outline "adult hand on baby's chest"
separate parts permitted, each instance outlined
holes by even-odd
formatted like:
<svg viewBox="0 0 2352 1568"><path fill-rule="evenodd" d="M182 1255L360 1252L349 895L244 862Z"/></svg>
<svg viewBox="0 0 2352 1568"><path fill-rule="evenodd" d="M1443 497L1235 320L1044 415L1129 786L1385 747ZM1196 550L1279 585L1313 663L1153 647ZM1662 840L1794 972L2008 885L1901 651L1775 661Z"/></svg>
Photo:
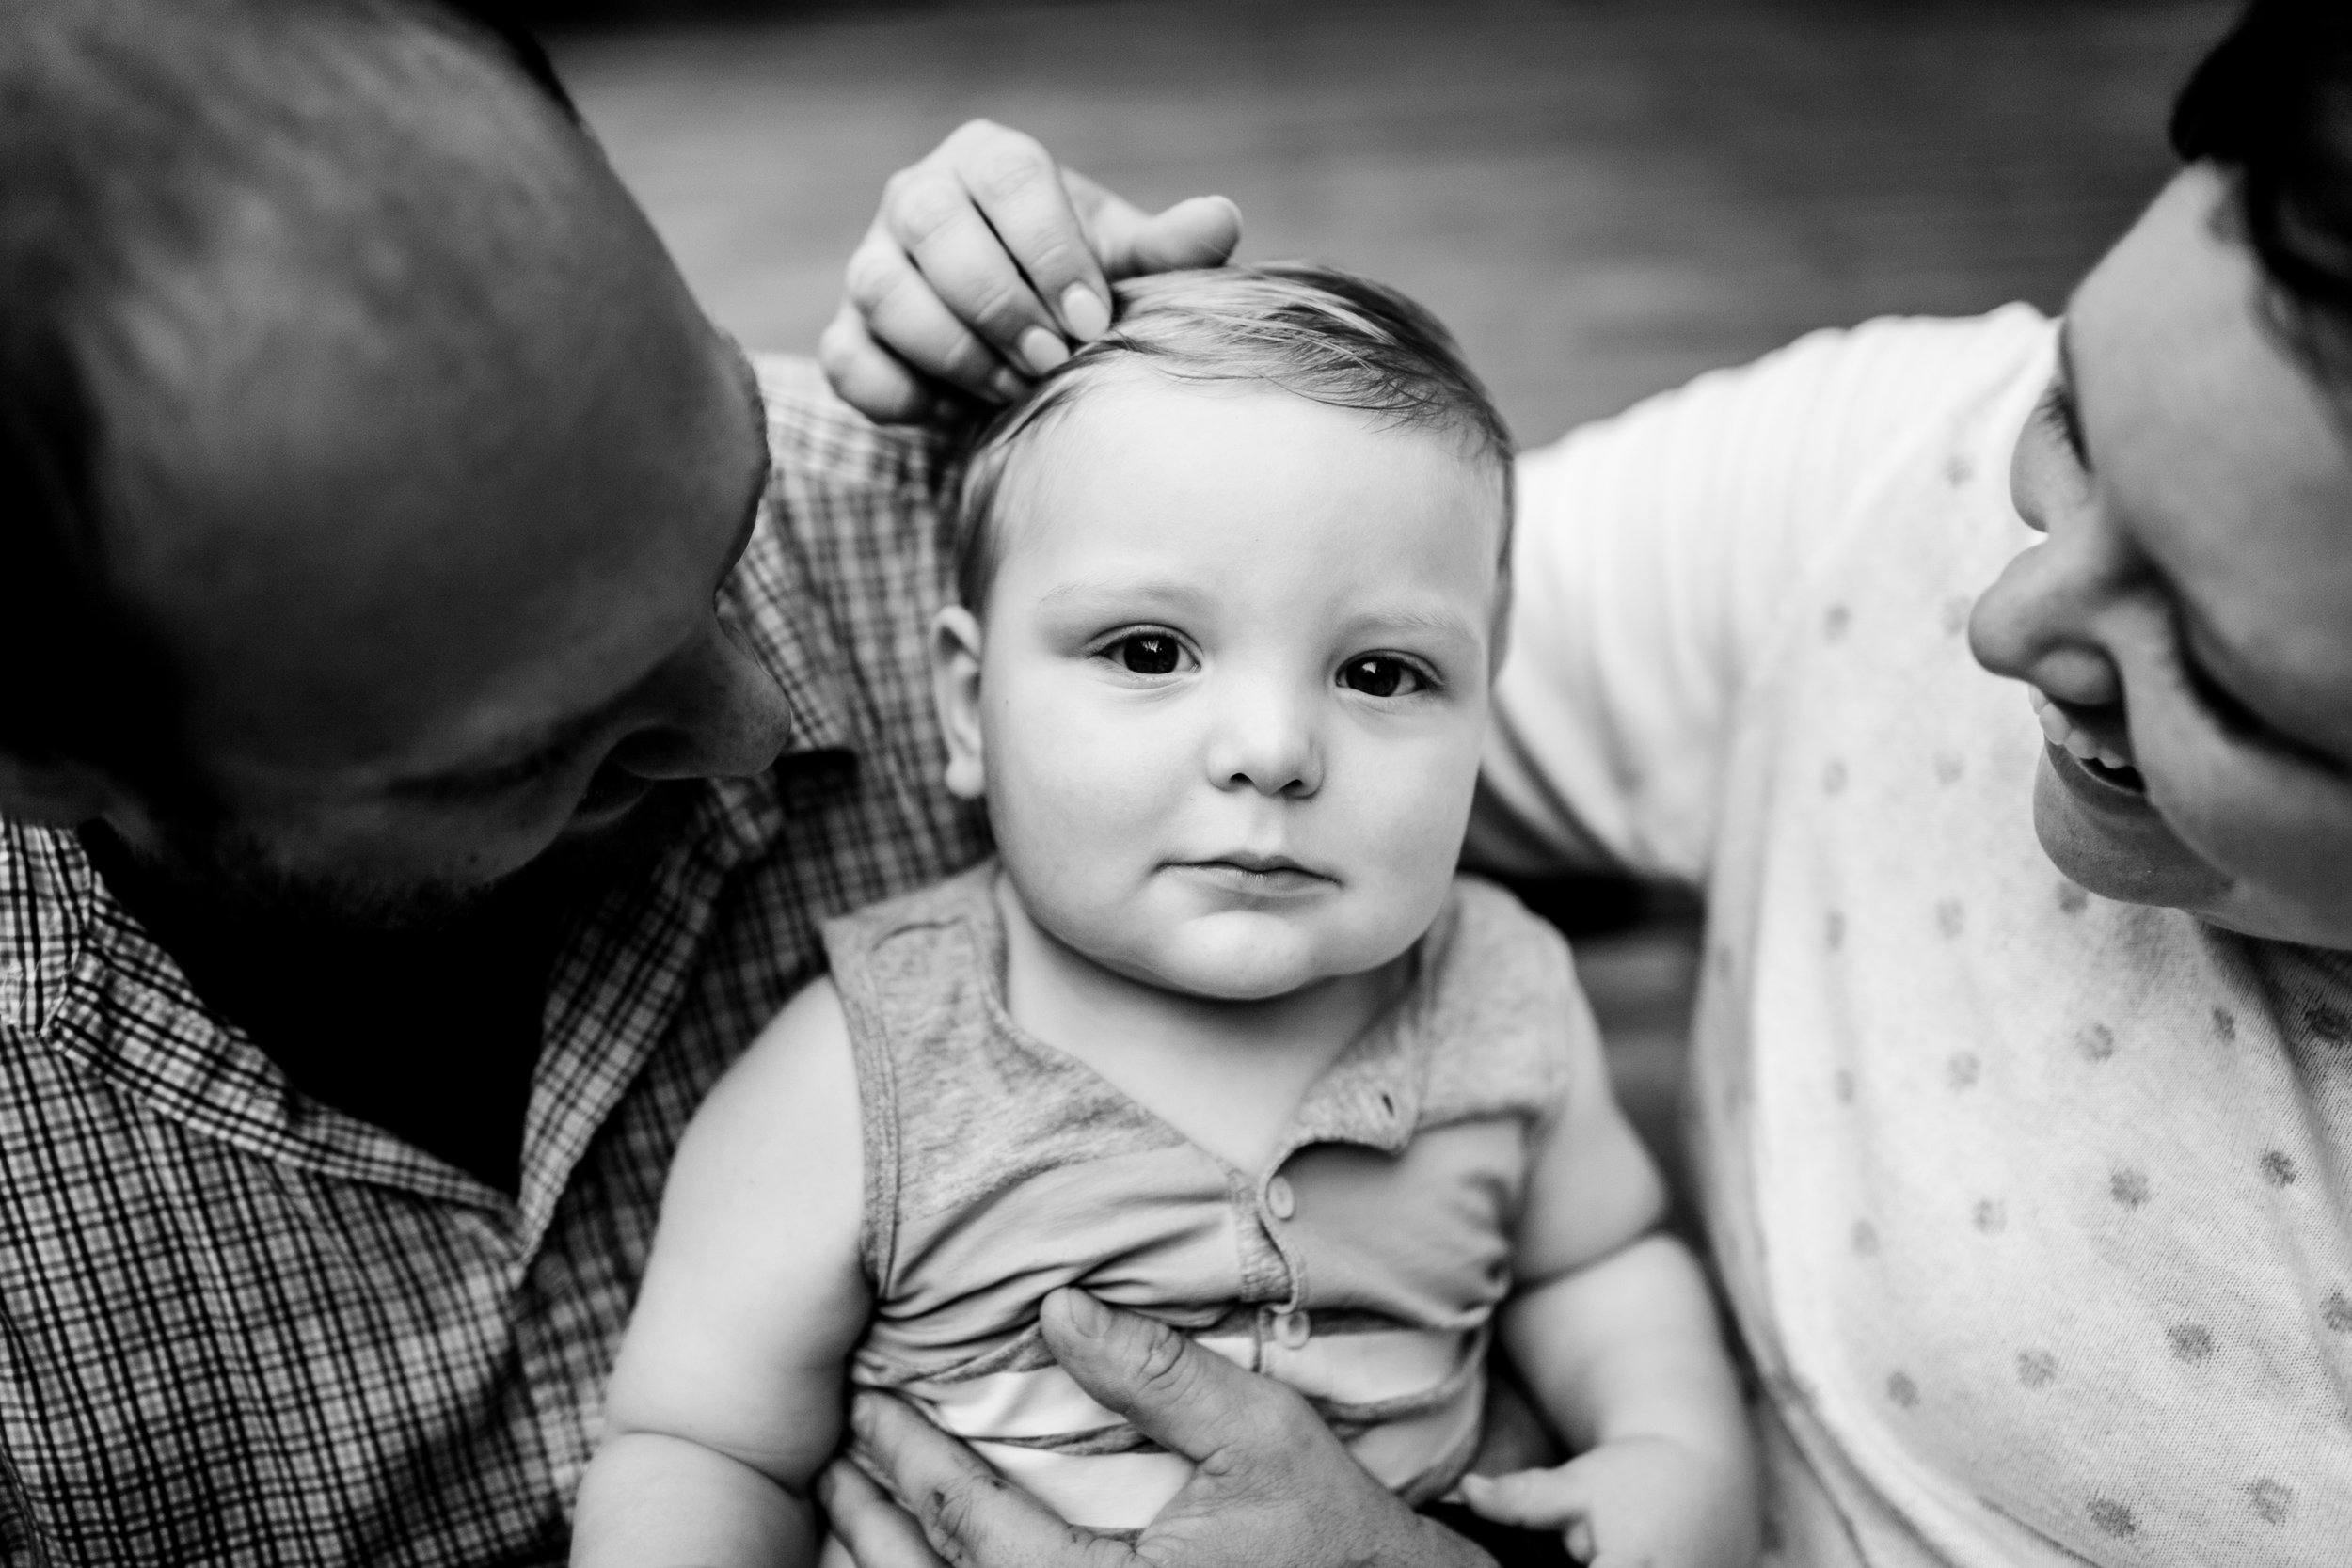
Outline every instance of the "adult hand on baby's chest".
<svg viewBox="0 0 2352 1568"><path fill-rule="evenodd" d="M1103 1307L1079 1291L1064 1291L1047 1300L1045 1336L1064 1367L1094 1398L1197 1465L1194 1479L1134 1544L1067 1526L901 1401L862 1393L852 1407L855 1456L913 1514L931 1550L917 1545L906 1517L851 1477L828 1498L834 1528L864 1568L929 1568L938 1558L973 1568L1117 1568L1149 1562L1156 1568L1201 1568L1274 1561L1295 1568L1375 1564L1385 1568L1474 1568L1488 1561L1476 1547L1416 1514L1365 1472L1295 1393L1275 1382L1248 1373L1158 1323Z"/></svg>

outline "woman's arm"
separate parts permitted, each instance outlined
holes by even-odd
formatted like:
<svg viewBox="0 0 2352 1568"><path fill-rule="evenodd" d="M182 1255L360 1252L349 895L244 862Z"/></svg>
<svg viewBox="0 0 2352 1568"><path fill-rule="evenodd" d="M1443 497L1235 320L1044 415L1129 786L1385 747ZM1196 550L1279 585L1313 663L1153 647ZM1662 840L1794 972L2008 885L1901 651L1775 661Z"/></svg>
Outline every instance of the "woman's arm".
<svg viewBox="0 0 2352 1568"><path fill-rule="evenodd" d="M609 1388L605 1439L581 1486L572 1562L579 1568L813 1564L821 1541L811 1488L842 1437L847 1359L864 1330L871 1302L859 1254L864 1180L858 1091L845 1020L831 983L819 980L788 1005L695 1114L673 1167L648 1271Z"/></svg>
<svg viewBox="0 0 2352 1568"><path fill-rule="evenodd" d="M1525 876L1602 863L1686 883L1703 880L1709 868L1741 700L1751 676L1784 637L1836 635L1819 622L1792 623L1802 586L1841 540L1875 522L1872 501L1927 441L1941 440L1995 372L2044 348L2049 327L2023 307L1973 321L1888 320L1814 333L1748 366L1713 372L1527 453L1518 462L1512 623L1468 856L1474 866Z"/></svg>

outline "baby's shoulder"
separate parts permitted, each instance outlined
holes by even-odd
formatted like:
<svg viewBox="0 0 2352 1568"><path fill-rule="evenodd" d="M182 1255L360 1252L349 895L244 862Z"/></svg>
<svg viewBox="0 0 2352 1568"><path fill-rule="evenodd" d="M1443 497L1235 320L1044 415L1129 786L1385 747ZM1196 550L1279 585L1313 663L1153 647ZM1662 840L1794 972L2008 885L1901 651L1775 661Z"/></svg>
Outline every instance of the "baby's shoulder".
<svg viewBox="0 0 2352 1568"><path fill-rule="evenodd" d="M801 990L767 1023L706 1100L698 1116L707 1119L728 1115L739 1105L763 1124L776 1106L790 1106L796 1114L838 1101L844 1089L854 1096L850 1030L840 996L830 976L820 975Z"/></svg>
<svg viewBox="0 0 2352 1568"><path fill-rule="evenodd" d="M1505 1109L1546 1115L1600 1050L1598 1037L1565 939L1507 891L1480 878L1457 877L1445 909L1422 943L1420 1023L1430 1043L1422 1120L1448 1119Z"/></svg>

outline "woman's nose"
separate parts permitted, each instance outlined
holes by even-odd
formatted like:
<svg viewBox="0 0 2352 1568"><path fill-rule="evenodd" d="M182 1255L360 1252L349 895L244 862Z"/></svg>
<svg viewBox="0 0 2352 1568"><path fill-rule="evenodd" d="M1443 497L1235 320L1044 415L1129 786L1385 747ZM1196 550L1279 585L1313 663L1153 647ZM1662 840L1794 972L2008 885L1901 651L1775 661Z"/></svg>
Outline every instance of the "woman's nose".
<svg viewBox="0 0 2352 1568"><path fill-rule="evenodd" d="M2061 533L2016 556L1976 604L1968 625L1971 648L1979 664L1994 673L2026 682L2058 701L2084 707L2103 706L2122 700L2122 686L2114 665L2095 635L2095 612L2112 587L2112 580L2080 541Z"/></svg>
<svg viewBox="0 0 2352 1568"><path fill-rule="evenodd" d="M1223 695L1224 710L1205 758L1211 781L1219 788L1252 789L1263 795L1303 798L1317 792L1322 783L1321 749L1314 729L1311 703L1273 684L1239 683Z"/></svg>
<svg viewBox="0 0 2352 1568"><path fill-rule="evenodd" d="M2046 538L2012 559L1995 582L1977 601L1969 624L1970 645L1979 664L1994 673L2025 682L2063 702L2093 708L2121 700L2121 682L2092 630L2095 610L2120 581L2127 564L2100 510L2097 491L2080 458L2039 410L2021 434L2010 463L2011 499L2021 519Z"/></svg>
<svg viewBox="0 0 2352 1568"><path fill-rule="evenodd" d="M693 646L682 652L648 691L644 720L612 751L611 763L640 777L661 780L743 776L758 772L773 763L790 733L790 712L781 689L764 668L713 618Z"/></svg>

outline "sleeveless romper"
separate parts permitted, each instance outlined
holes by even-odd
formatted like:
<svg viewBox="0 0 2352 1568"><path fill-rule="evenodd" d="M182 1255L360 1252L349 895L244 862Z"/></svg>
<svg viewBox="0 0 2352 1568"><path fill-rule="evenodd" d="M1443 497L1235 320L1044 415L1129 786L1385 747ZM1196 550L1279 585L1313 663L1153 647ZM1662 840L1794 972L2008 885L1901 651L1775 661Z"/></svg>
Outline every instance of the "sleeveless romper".
<svg viewBox="0 0 2352 1568"><path fill-rule="evenodd" d="M1510 1288L1511 1241L1536 1133L1558 1110L1575 1056L1600 1049L1563 941L1499 888L1463 878L1418 948L1407 993L1349 1046L1310 1090L1268 1165L1242 1171L1200 1148L1076 1059L1024 1033L1004 1009L1005 944L990 862L949 880L829 923L824 934L855 1053L865 1143L863 1262L876 1304L851 1378L907 1397L1069 1521L1105 1530L1139 1529L1184 1485L1192 1469L1088 1397L1051 1359L1037 1322L1042 1297L1067 1284L1180 1327L1204 1346L1298 1389L1374 1475L1418 1505L1452 1487L1480 1437L1487 1323Z"/></svg>

